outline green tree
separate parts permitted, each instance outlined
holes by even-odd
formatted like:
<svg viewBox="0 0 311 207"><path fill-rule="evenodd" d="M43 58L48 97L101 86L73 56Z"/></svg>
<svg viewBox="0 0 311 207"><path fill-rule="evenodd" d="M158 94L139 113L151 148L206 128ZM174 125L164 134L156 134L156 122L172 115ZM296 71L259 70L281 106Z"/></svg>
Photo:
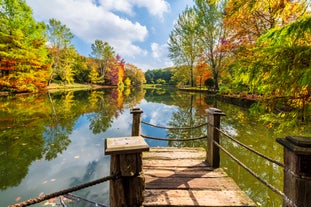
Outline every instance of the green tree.
<svg viewBox="0 0 311 207"><path fill-rule="evenodd" d="M73 82L73 75L74 77L73 70L74 72L73 65L73 56L77 55L73 46L71 44L72 39L74 37L70 30L67 26L62 24L59 20L54 19L50 19L47 25L47 29L46 33L48 38L48 45L50 52L53 59L53 72L51 75L50 80L51 82L55 75L59 79L68 83Z"/></svg>
<svg viewBox="0 0 311 207"><path fill-rule="evenodd" d="M49 20L49 24L47 24L47 31L46 33L48 37L50 47L54 47L60 50L68 47L71 46L71 42L74 36L71 32L69 28L65 25L63 25L60 21L53 18Z"/></svg>
<svg viewBox="0 0 311 207"><path fill-rule="evenodd" d="M92 51L91 53L91 57L95 59L98 65L99 74L100 76L104 76L109 66L109 61L113 58L115 53L113 47L112 47L106 42L101 41L103 40L95 40L95 41L91 46Z"/></svg>
<svg viewBox="0 0 311 207"><path fill-rule="evenodd" d="M223 23L223 12L225 5L225 1L220 1L216 4L215 1L207 0L195 0L195 4L194 9L197 16L197 20L199 24L198 30L197 31L200 38L201 51L202 51L207 63L210 67L213 75L214 83L214 89L219 91L219 78L220 74L223 69L223 62L226 57L224 51L222 51L222 47L226 33Z"/></svg>
<svg viewBox="0 0 311 207"><path fill-rule="evenodd" d="M170 34L168 45L169 47L169 57L173 60L174 64L178 66L183 66L181 65L187 66L190 71L187 73L190 81L191 86L194 86L194 74L193 70L197 59L200 52L199 42L199 38L196 31L198 28L198 22L195 14L195 10L191 8L187 8L179 17L175 25L173 30Z"/></svg>
<svg viewBox="0 0 311 207"><path fill-rule="evenodd" d="M48 78L50 74L50 66L51 62L48 57L48 53L45 46L46 40L44 36L45 27L45 23L37 23L32 16L32 12L29 6L22 0L2 0L0 3L0 72L1 70L0 79L0 85L2 90L7 90L19 92L24 91L38 91L47 86Z"/></svg>

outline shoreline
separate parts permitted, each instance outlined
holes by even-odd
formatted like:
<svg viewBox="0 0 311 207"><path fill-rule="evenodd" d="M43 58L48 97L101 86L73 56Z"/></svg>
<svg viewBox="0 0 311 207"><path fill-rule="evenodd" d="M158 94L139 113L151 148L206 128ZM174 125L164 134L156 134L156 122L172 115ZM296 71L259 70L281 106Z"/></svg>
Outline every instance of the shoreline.
<svg viewBox="0 0 311 207"><path fill-rule="evenodd" d="M22 95L39 93L50 92L66 91L81 90L88 90L106 88L115 88L118 86L108 86L92 84L63 84L65 85L57 84L54 83L42 90L35 92L14 92L4 91L0 91L0 97L4 96L17 95Z"/></svg>

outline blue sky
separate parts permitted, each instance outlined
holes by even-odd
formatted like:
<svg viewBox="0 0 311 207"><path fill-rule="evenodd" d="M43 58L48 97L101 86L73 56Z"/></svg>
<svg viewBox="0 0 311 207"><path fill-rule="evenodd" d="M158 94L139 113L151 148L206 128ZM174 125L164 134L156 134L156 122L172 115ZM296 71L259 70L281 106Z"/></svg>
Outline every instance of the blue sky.
<svg viewBox="0 0 311 207"><path fill-rule="evenodd" d="M179 14L188 6L193 5L193 0L26 0L27 4L32 8L34 17L38 21L43 21L47 23L49 19L54 18L60 21L68 27L75 36L73 43L79 53L85 56L89 56L91 52L91 45L97 39L108 42L123 59L127 62L135 65L145 71L149 69L169 67L172 63L168 56L167 42L175 21L177 20Z"/></svg>

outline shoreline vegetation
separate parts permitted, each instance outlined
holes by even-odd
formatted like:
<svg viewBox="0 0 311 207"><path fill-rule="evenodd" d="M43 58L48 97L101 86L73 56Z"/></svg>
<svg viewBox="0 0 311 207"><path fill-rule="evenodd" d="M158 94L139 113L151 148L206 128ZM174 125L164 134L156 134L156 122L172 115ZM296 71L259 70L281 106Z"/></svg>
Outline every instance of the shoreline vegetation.
<svg viewBox="0 0 311 207"><path fill-rule="evenodd" d="M0 91L0 96L16 95L23 94L27 94L40 93L49 91L50 92L64 91L83 90L87 90L105 88L115 88L118 86L110 86L91 84L81 84L77 83L71 84L60 84L52 83L43 90L42 90L38 92L28 92L18 93L6 91Z"/></svg>

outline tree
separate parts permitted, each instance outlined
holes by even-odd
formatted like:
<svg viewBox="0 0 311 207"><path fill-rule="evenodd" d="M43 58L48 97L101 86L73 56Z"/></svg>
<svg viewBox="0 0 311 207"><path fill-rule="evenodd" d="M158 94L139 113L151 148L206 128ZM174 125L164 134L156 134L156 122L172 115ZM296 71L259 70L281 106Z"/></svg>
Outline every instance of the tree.
<svg viewBox="0 0 311 207"><path fill-rule="evenodd" d="M263 84L269 82L277 87L286 83L289 79L280 82L280 84L275 84L282 79L281 74L288 73L286 67L295 68L288 65L292 64L297 65L296 63L290 63L293 58L298 56L292 54L297 52L297 37L286 37L289 33L283 33L282 38L275 35L271 35L272 31L278 30L278 28L285 28L290 23L295 21L304 15L308 15L307 5L305 1L272 1L264 0L252 2L249 0L245 0L242 2L234 0L230 0L226 12L226 16L224 21L227 28L230 32L226 40L231 44L230 51L234 60L230 66L233 76L231 78L238 87L248 88L248 92L255 93L263 93L269 96L275 94L274 87ZM308 41L300 39L299 47L308 42ZM277 46L276 42L280 41L284 41ZM258 42L258 39L266 40ZM278 76L273 78L273 74ZM305 34L302 30L301 34ZM281 87L284 89L287 87Z"/></svg>
<svg viewBox="0 0 311 207"><path fill-rule="evenodd" d="M74 37L70 30L67 26L62 24L59 20L54 19L50 19L47 25L47 29L46 33L48 38L48 45L50 53L54 61L53 64L53 73L51 74L50 81L52 81L55 76L68 83L72 83L73 81L74 62L73 60L77 54L74 48L71 44L72 39Z"/></svg>
<svg viewBox="0 0 311 207"><path fill-rule="evenodd" d="M47 34L50 47L55 48L56 48L59 50L70 47L71 46L71 42L74 36L66 25L62 25L62 24L60 21L53 18L49 20L49 24L47 24L47 30L46 34Z"/></svg>
<svg viewBox="0 0 311 207"><path fill-rule="evenodd" d="M96 61L92 58L88 58L87 63L88 70L90 71L88 77L91 83L94 84L100 84L104 82L103 78L104 77L99 75L99 71L98 70Z"/></svg>
<svg viewBox="0 0 311 207"><path fill-rule="evenodd" d="M292 106L300 106L304 103L310 102L311 98L311 63L310 58L311 52L310 47L311 37L310 39L311 32L310 28L311 22L311 17L307 16L297 21L285 26L271 30L259 38L257 47L253 49L253 59L248 60L248 64L243 67L242 68L237 75L244 77L242 80L248 85L252 85L258 93L265 94L266 98L277 97L284 97L289 98Z"/></svg>
<svg viewBox="0 0 311 207"><path fill-rule="evenodd" d="M38 23L33 19L30 7L22 0L2 0L0 3L0 68L1 72L0 79L0 85L2 90L7 90L19 92L24 91L38 91L47 86L48 78L50 74L50 68L51 62L48 57L48 53L45 46L46 41L44 35L45 27L44 23Z"/></svg>
<svg viewBox="0 0 311 207"><path fill-rule="evenodd" d="M103 40L95 40L95 41L91 46L92 51L91 53L91 57L93 57L97 62L100 76L104 76L106 71L108 67L109 62L114 56L114 52L115 54L113 47L112 47L106 42L101 41Z"/></svg>
<svg viewBox="0 0 311 207"><path fill-rule="evenodd" d="M210 66L212 71L214 82L214 89L219 91L219 78L220 74L224 69L223 62L226 57L225 53L222 48L226 34L226 30L223 24L223 12L225 5L225 1L220 1L216 4L215 1L207 0L195 0L194 11L195 11L197 20L199 25L198 30L199 35L200 39L201 50L206 59L206 63Z"/></svg>
<svg viewBox="0 0 311 207"><path fill-rule="evenodd" d="M105 78L106 76L106 81L110 83L109 84L117 86L122 86L124 78L124 69L125 63L123 59L118 55L115 57L113 57L109 60L108 65L106 71Z"/></svg>
<svg viewBox="0 0 311 207"><path fill-rule="evenodd" d="M196 31L198 28L198 19L196 18L194 9L188 7L179 17L175 25L173 30L170 34L168 45L169 47L169 56L178 67L183 65L188 67L190 71L189 75L190 77L190 82L191 86L194 86L194 76L193 72L194 66L200 52L199 42L199 38L197 35Z"/></svg>
<svg viewBox="0 0 311 207"><path fill-rule="evenodd" d="M202 84L203 85L205 85L206 80L211 79L212 75L209 69L209 67L204 61L204 59L200 58L197 64L195 69L196 79L196 85L199 85L201 89ZM214 87L214 83L213 81L213 85Z"/></svg>
<svg viewBox="0 0 311 207"><path fill-rule="evenodd" d="M130 64L126 64L125 67L125 79L129 79L132 85L132 86L136 86L136 87L140 86L146 82L145 76L143 72L139 68L134 65Z"/></svg>

